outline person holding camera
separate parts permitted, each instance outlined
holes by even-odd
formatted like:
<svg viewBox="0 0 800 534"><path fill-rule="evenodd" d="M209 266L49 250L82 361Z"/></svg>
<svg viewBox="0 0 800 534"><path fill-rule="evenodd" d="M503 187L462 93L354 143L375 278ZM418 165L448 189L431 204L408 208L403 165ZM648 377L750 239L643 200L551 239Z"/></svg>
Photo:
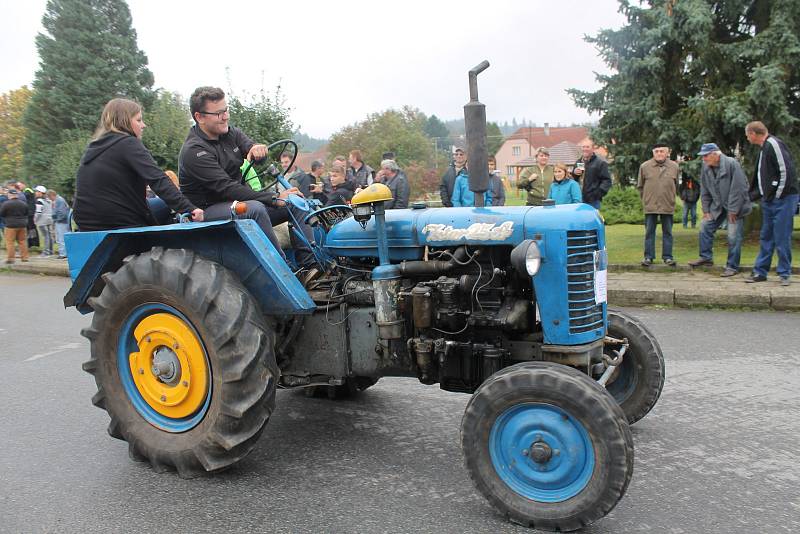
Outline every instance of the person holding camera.
<svg viewBox="0 0 800 534"><path fill-rule="evenodd" d="M576 163L572 173L573 178L582 182L582 192L583 202L590 205L600 211L602 198L607 194L611 187L612 183L607 162L603 159L595 154L595 144L591 139L587 138L581 142L580 148L582 152L582 156Z"/></svg>

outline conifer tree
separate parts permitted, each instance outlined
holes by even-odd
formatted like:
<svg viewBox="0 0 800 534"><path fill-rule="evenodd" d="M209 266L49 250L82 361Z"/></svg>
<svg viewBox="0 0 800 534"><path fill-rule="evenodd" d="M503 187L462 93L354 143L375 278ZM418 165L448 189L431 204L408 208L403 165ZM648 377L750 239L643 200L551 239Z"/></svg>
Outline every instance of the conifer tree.
<svg viewBox="0 0 800 534"><path fill-rule="evenodd" d="M113 97L121 96L134 99L146 105L150 102L153 76L147 67L147 57L138 48L128 5L124 0L48 0L42 22L45 31L36 36L36 44L40 59L40 64L33 83L33 95L24 120L27 131L24 147L26 168L33 174L47 174L50 170L56 147L65 140L90 131L95 127L104 104Z"/></svg>
<svg viewBox="0 0 800 534"><path fill-rule="evenodd" d="M603 115L592 133L596 140L610 146L616 174L624 182L634 180L640 163L651 157L650 146L657 141L668 142L678 153L695 154L702 142L715 142L729 155L739 149L750 168L754 151L744 139L744 127L750 120L761 120L796 150L800 147L800 41L800 0L650 0L639 2L620 0L620 9L628 23L618 30L604 30L586 40L595 45L613 74L597 76L602 88L593 92L571 89L570 93L578 106Z"/></svg>

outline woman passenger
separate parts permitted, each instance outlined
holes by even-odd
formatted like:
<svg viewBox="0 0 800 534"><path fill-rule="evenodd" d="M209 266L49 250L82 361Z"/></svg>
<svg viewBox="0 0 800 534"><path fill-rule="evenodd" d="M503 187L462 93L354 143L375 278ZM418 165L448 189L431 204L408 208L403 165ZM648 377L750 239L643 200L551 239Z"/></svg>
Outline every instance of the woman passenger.
<svg viewBox="0 0 800 534"><path fill-rule="evenodd" d="M170 179L157 165L141 140L144 125L141 105L128 99L116 98L107 103L103 110L98 127L81 160L77 174L74 217L80 231L92 231L152 225L156 222L148 206L146 195L147 185L174 211L180 213L190 212L194 221L203 221L203 210L196 207L183 196Z"/></svg>

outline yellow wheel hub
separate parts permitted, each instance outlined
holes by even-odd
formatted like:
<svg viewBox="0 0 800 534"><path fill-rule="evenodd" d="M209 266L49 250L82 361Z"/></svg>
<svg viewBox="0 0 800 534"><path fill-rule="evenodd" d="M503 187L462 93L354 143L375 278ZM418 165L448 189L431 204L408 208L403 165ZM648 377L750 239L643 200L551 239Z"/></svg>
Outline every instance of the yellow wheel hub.
<svg viewBox="0 0 800 534"><path fill-rule="evenodd" d="M203 345L190 325L180 318L168 313L158 313L146 317L135 327L134 336L140 351L129 354L130 369L137 389L147 404L160 414L172 418L185 418L197 412L203 405L207 397L209 388L209 368Z"/></svg>

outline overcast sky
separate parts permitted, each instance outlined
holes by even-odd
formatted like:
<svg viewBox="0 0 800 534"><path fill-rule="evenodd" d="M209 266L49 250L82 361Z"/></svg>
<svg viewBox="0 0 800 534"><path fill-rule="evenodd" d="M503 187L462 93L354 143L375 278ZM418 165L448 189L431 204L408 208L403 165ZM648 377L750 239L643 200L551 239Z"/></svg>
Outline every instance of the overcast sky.
<svg viewBox="0 0 800 534"><path fill-rule="evenodd" d="M488 119L502 122L514 118L555 125L596 119L575 106L564 90L571 87L593 89L597 87L593 72L607 72L595 49L582 38L604 28L618 28L624 21L616 0L444 1L322 1L266 2L262 0L230 0L222 3L203 0L128 0L140 48L147 54L156 85L187 97L198 85L217 85L241 94L273 89L280 83L295 125L312 136L324 137L377 111L409 105L444 119L463 118L463 106L468 100L467 71L486 58L492 66L479 76L479 98L487 107ZM40 30L46 0L0 0L6 22L0 35L0 93L31 83L39 62L33 39Z"/></svg>

